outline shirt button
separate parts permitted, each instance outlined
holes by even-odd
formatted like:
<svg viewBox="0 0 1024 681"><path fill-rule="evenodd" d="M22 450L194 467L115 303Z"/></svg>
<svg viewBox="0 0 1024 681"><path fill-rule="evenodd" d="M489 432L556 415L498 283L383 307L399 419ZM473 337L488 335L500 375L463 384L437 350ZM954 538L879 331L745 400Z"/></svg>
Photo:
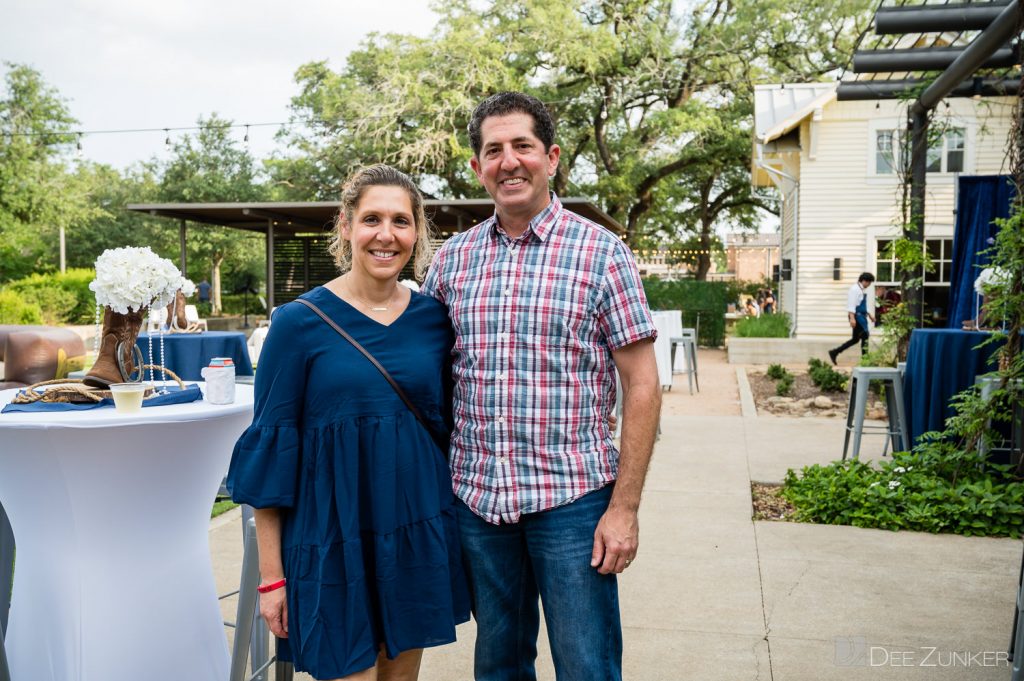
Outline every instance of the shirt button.
<svg viewBox="0 0 1024 681"><path fill-rule="evenodd" d="M511 288L507 288L505 289L504 290L504 295L506 296L510 296L511 294Z"/></svg>
<svg viewBox="0 0 1024 681"><path fill-rule="evenodd" d="M498 423L503 424L505 423L505 418L503 417L499 417L498 419Z"/></svg>
<svg viewBox="0 0 1024 681"><path fill-rule="evenodd" d="M507 332L503 332L499 333L499 340L503 341L507 341L509 338L509 333Z"/></svg>
<svg viewBox="0 0 1024 681"><path fill-rule="evenodd" d="M499 381L504 381L505 379L505 375L503 372L499 372L496 377Z"/></svg>
<svg viewBox="0 0 1024 681"><path fill-rule="evenodd" d="M499 457L499 461L502 463L507 463L507 459L508 457L504 455L502 455Z"/></svg>

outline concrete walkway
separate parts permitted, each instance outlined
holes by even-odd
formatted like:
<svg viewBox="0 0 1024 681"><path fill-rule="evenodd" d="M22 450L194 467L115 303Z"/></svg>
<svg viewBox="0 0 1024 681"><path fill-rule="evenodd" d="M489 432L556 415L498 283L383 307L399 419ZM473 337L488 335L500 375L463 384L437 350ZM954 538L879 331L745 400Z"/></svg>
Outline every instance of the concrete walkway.
<svg viewBox="0 0 1024 681"><path fill-rule="evenodd" d="M751 414L743 406L735 365L727 365L724 351L700 351L701 393L689 396L682 381L665 396L661 437L652 463L641 512L641 547L637 560L620 579L625 644L624 677L629 681L801 681L913 679L1010 679L1005 657L1010 635L1022 549L1020 540L975 538L751 520L750 481L780 481L788 468L831 461L841 454L843 424L835 419L787 418ZM421 681L467 681L472 679L473 622L459 628L459 642L425 652ZM237 587L241 557L240 522L237 511L211 525L211 547L221 592ZM546 641L541 640L538 679L555 680ZM865 451L881 453L881 437L865 440ZM224 605L229 619L233 616L233 602Z"/></svg>

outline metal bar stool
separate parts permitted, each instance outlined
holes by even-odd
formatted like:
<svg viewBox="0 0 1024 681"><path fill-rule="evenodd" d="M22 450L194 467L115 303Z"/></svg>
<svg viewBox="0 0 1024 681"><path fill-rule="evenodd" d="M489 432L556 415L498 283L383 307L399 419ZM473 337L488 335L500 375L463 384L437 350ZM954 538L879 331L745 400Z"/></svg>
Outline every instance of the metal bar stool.
<svg viewBox="0 0 1024 681"><path fill-rule="evenodd" d="M694 384L696 381L697 392L699 392L699 381L697 365L697 330L693 328L683 328L681 336L670 338L671 348L671 361L674 373L675 371L675 359L677 346L681 345L683 347L686 369L677 373L685 373L688 377L690 394L694 393Z"/></svg>
<svg viewBox="0 0 1024 681"><path fill-rule="evenodd" d="M909 450L909 434L905 412L905 406L901 371L897 368L883 367L854 367L850 383L850 395L842 460L846 460L850 448L851 434L853 439L852 458L858 459L862 435L867 430L882 430L891 442L894 452ZM877 380L883 382L885 390L888 424L884 426L865 426L864 422L867 404L867 397L870 383Z"/></svg>
<svg viewBox="0 0 1024 681"><path fill-rule="evenodd" d="M251 508L243 505L243 543L244 549L239 591L225 594L222 598L238 593L235 624L225 622L225 626L235 626L235 635L232 650L229 677L229 681L268 681L267 669L274 664L274 681L291 681L294 669L290 663L281 662L269 654L267 642L269 633L264 622L257 613L259 574L259 561L255 522ZM252 675L246 678L244 671L251 651Z"/></svg>
<svg viewBox="0 0 1024 681"><path fill-rule="evenodd" d="M1020 415L1024 405L1015 404L1013 408L1014 413L1011 422L1008 437L991 449L998 452L1004 452L1008 454L1010 464L1017 465L1021 459L1022 442L1024 435L1019 424L1021 419ZM975 378L975 385L979 387L980 397L987 402L992 399L992 394L1000 387L1001 377L994 375L980 375ZM979 443L979 453L988 454L990 449L983 438ZM1014 384L1018 389L1021 385L1021 379L1015 379ZM991 418L988 422L988 428L992 427Z"/></svg>

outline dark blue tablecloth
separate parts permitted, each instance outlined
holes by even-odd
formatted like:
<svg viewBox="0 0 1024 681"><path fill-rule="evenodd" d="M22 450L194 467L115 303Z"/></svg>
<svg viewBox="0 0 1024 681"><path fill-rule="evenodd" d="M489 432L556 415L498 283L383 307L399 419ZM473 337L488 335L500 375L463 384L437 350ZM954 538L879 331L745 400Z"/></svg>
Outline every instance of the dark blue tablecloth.
<svg viewBox="0 0 1024 681"><path fill-rule="evenodd" d="M214 357L230 357L235 365L236 376L253 375L253 369L248 353L245 334L240 332L211 331L193 334L164 334L164 348L167 368L173 371L183 380L203 380L200 371L209 364L209 360ZM142 351L145 363L159 364L159 361L151 362L149 355L149 337L144 333L139 336L137 343ZM160 360L160 339L158 334L153 334L152 339L153 352L156 360Z"/></svg>
<svg viewBox="0 0 1024 681"><path fill-rule="evenodd" d="M988 338L991 334L951 329L919 329L912 332L904 378L905 402L911 440L915 444L920 435L927 431L943 431L945 420L954 414L949 401L957 393L973 385L976 376L995 370L995 361L992 356L999 345L994 343L979 349L978 345Z"/></svg>

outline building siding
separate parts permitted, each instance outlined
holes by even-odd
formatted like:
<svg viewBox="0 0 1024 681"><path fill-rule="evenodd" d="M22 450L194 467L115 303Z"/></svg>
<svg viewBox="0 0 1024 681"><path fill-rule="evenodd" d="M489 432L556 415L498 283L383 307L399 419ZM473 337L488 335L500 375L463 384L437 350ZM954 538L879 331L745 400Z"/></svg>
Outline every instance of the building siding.
<svg viewBox="0 0 1024 681"><path fill-rule="evenodd" d="M821 121L801 123L800 181L795 219L787 219L787 200L783 200L782 258L794 258L796 287L795 334L802 337L849 335L845 312L846 291L862 271L875 271L874 242L879 236L900 234L899 199L901 189L895 176L883 177L869 176L868 163L873 160L873 121L895 120L898 126L905 121L904 106L892 102L852 102L834 102L824 107ZM996 98L979 103L969 100L951 100L949 109L940 106L939 117L951 116L968 127L965 174L993 174L1003 171L1013 98ZM954 221L954 174L929 174L926 197L925 236L952 236ZM782 309L792 312L793 287L783 282L780 293ZM842 258L841 280L833 280L833 258ZM815 157L811 159L812 134L817 136Z"/></svg>

